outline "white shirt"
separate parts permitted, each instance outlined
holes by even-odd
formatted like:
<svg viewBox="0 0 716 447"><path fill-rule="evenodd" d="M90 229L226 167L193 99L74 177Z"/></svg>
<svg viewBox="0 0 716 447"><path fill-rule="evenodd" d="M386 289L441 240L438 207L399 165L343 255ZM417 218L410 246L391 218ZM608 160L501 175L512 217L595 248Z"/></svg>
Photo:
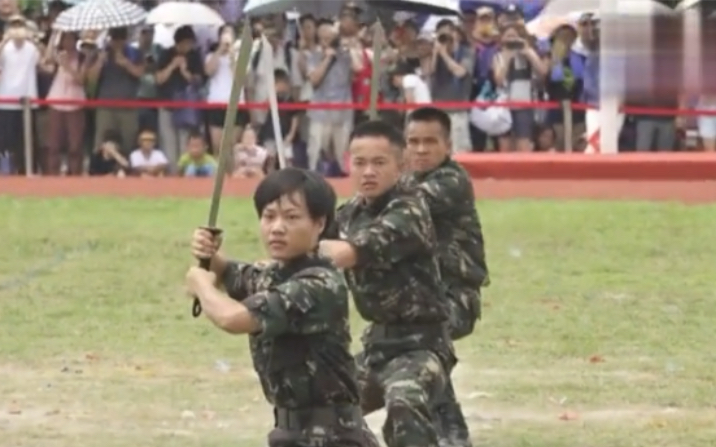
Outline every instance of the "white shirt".
<svg viewBox="0 0 716 447"><path fill-rule="evenodd" d="M246 149L239 147L235 147L235 163L237 168L262 168L268 156L267 150L259 146L255 146L251 149Z"/></svg>
<svg viewBox="0 0 716 447"><path fill-rule="evenodd" d="M148 157L139 149L135 149L130 155L130 165L134 168L148 168L168 164L168 160L164 153L157 149L153 149Z"/></svg>
<svg viewBox="0 0 716 447"><path fill-rule="evenodd" d="M412 92L413 99L414 103L423 104L428 104L432 102L429 87L417 74L408 74L403 76L402 85L404 92Z"/></svg>
<svg viewBox="0 0 716 447"><path fill-rule="evenodd" d="M234 73L231 55L220 55L216 72L208 79L208 89L207 102L212 103L228 103L233 83ZM245 96L243 88L239 99L239 103L245 103ZM209 53L205 59L205 63L215 55ZM238 54L234 54L234 60L237 55Z"/></svg>
<svg viewBox="0 0 716 447"><path fill-rule="evenodd" d="M37 67L40 57L40 53L37 47L33 44L29 42L24 42L19 48L14 42L10 41L5 44L0 53L0 98L18 98L26 97L32 99L37 99L38 95L37 86ZM5 110L22 110L22 105L18 103L16 104L0 104L0 109Z"/></svg>

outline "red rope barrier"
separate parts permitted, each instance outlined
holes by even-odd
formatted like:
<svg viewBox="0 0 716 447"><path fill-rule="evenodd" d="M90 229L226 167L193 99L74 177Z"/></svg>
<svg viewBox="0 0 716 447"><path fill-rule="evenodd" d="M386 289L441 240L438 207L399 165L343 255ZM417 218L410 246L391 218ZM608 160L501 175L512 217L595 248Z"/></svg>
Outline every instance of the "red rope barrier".
<svg viewBox="0 0 716 447"><path fill-rule="evenodd" d="M208 110L226 108L226 103L195 102L156 100L105 100L101 99L85 100L61 100L31 99L30 104L39 106L58 105L74 105L89 108L192 108ZM561 103L537 101L533 102L517 101L495 102L484 102L473 101L469 102L432 102L430 106L448 110L461 110L477 107L484 107L500 106L515 109L531 109L552 110L561 108ZM668 116L716 116L716 110L682 109L674 109L627 106L622 108L623 113L635 115ZM309 110L366 110L366 105L362 103L279 103L279 109L304 111ZM392 110L401 111L410 110L421 106L421 104L389 103L379 103L378 110ZM269 108L268 102L239 104L238 108L244 110L264 110ZM581 103L572 103L572 109L577 111L598 109L596 107ZM0 104L22 104L23 98L6 98L0 98Z"/></svg>

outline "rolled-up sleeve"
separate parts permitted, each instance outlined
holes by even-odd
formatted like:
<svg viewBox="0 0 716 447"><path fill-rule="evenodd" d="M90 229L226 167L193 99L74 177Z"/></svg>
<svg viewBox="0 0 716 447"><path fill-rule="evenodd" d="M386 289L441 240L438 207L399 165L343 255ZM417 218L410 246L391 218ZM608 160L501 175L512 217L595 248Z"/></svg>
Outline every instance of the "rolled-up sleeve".
<svg viewBox="0 0 716 447"><path fill-rule="evenodd" d="M256 281L262 269L252 264L235 261L230 261L227 264L220 281L229 296L233 299L238 301L242 301L256 290Z"/></svg>
<svg viewBox="0 0 716 447"><path fill-rule="evenodd" d="M323 330L328 326L327 317L320 312L319 300L324 300L331 289L324 276L302 275L277 286L250 296L243 301L243 303L260 325L260 331L254 335L266 338L274 338L286 333L308 333Z"/></svg>

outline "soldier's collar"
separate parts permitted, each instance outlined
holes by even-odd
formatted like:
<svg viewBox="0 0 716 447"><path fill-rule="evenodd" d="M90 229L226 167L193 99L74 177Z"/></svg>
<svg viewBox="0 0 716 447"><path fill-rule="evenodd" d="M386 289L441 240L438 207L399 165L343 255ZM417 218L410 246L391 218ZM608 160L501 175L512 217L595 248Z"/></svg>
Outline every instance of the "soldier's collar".
<svg viewBox="0 0 716 447"><path fill-rule="evenodd" d="M416 179L420 180L423 179L433 172L439 169L448 165L452 160L449 154L443 161L434 168L430 170L422 172L415 172L414 174Z"/></svg>
<svg viewBox="0 0 716 447"><path fill-rule="evenodd" d="M363 209L373 214L378 214L383 210L393 197L398 185L396 184L390 188L381 195L377 197L369 203L362 199L360 203Z"/></svg>
<svg viewBox="0 0 716 447"><path fill-rule="evenodd" d="M301 255L286 262L281 265L276 265L275 275L282 280L286 280L288 279L300 271L308 268L320 266L329 266L331 265L330 261L320 256L314 251L309 253Z"/></svg>

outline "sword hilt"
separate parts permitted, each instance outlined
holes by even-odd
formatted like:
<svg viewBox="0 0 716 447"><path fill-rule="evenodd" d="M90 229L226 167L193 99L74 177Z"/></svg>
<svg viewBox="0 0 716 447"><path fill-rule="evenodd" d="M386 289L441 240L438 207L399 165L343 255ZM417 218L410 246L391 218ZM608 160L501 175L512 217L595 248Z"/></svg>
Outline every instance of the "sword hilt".
<svg viewBox="0 0 716 447"><path fill-rule="evenodd" d="M200 316L202 312L201 302L195 295L192 307L192 316L196 318ZM206 226L208 227L201 227L201 229L205 230L211 233L212 238L216 238L222 234L223 230L219 228ZM199 259L199 267L207 271L211 271L211 258Z"/></svg>

